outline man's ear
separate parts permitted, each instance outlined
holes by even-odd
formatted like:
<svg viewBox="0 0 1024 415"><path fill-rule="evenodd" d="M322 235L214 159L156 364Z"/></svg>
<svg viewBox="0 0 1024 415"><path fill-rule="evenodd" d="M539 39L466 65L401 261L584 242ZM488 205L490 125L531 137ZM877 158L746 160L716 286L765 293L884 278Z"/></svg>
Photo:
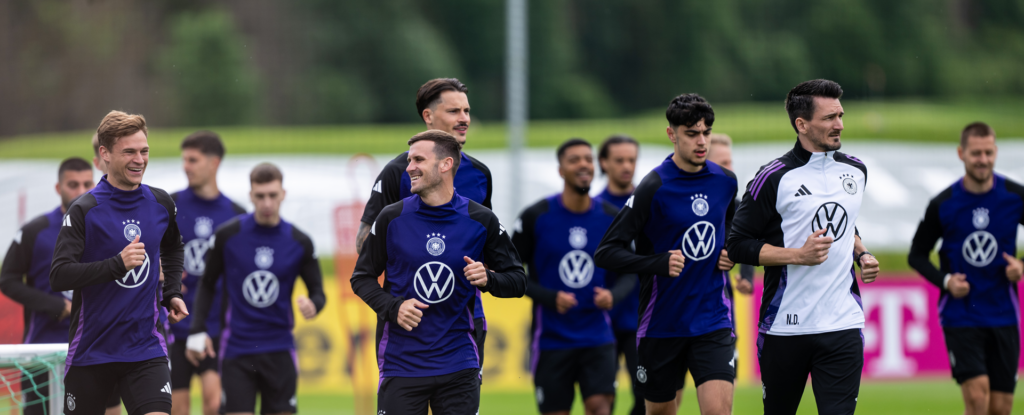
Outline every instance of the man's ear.
<svg viewBox="0 0 1024 415"><path fill-rule="evenodd" d="M960 146L957 147L957 153L958 157L962 162L964 159L964 149Z"/></svg>
<svg viewBox="0 0 1024 415"><path fill-rule="evenodd" d="M669 127L666 127L666 132L671 142L674 144L676 143L676 137L675 132L671 126L667 126Z"/></svg>
<svg viewBox="0 0 1024 415"><path fill-rule="evenodd" d="M432 115L433 117L432 110L429 108L425 108L421 114L421 117L424 123L429 127L432 123Z"/></svg>
<svg viewBox="0 0 1024 415"><path fill-rule="evenodd" d="M795 121L795 125L797 129L798 133L807 135L808 126L808 122L799 116Z"/></svg>

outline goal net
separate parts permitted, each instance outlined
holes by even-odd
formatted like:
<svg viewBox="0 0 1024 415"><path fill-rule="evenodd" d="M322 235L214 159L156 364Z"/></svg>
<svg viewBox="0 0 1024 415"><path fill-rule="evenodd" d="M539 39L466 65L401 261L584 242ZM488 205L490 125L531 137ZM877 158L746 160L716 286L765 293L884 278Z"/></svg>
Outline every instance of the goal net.
<svg viewBox="0 0 1024 415"><path fill-rule="evenodd" d="M0 345L0 415L19 414L26 408L31 407L33 413L49 415L63 413L63 381L65 362L68 350L68 344L17 344L15 345Z"/></svg>

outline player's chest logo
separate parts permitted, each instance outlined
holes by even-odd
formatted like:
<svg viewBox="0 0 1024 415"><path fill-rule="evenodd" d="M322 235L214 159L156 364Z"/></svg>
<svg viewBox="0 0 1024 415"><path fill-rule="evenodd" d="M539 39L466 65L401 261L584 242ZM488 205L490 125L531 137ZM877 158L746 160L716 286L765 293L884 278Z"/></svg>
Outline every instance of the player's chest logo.
<svg viewBox="0 0 1024 415"><path fill-rule="evenodd" d="M445 242L446 236L439 233L432 233L427 235L428 240L426 244L426 249L428 253L432 256L439 256L443 254L446 247Z"/></svg>
<svg viewBox="0 0 1024 415"><path fill-rule="evenodd" d="M254 259L255 264L259 269L249 274L243 281L242 291L244 297L249 304L258 308L265 308L275 303L278 298L280 291L280 286L278 278L269 269L273 264L273 249L266 247L260 247L256 249L256 255Z"/></svg>
<svg viewBox="0 0 1024 415"><path fill-rule="evenodd" d="M114 281L119 285L125 288L135 288L145 283L150 273L151 263L150 258L146 251L143 264L127 272L124 277ZM123 236L130 242L134 241L137 236L141 239L141 234L140 221L129 219L122 222L123 227Z"/></svg>
<svg viewBox="0 0 1024 415"><path fill-rule="evenodd" d="M697 262L709 258L714 252L714 248L716 244L716 230L713 224L707 221L700 221L690 226L684 234L682 241L682 251L687 258Z"/></svg>
<svg viewBox="0 0 1024 415"><path fill-rule="evenodd" d="M209 240L202 238L197 238L186 243L184 249L184 268L189 275L197 276L201 276L205 270L205 256L210 246Z"/></svg>
<svg viewBox="0 0 1024 415"><path fill-rule="evenodd" d="M829 236L833 237L834 241L838 241L844 236L849 224L849 218L846 209L838 203L834 202L826 202L817 208L815 214L811 219L811 229L812 233L822 229L827 229L823 236Z"/></svg>
<svg viewBox="0 0 1024 415"><path fill-rule="evenodd" d="M851 195L855 195L858 190L858 185L852 174L842 174L840 177L842 187L845 192Z"/></svg>
<svg viewBox="0 0 1024 415"><path fill-rule="evenodd" d="M207 239L212 235L213 231L213 220L207 217L199 217L195 219L195 224L193 228L194 233L197 238Z"/></svg>
<svg viewBox="0 0 1024 415"><path fill-rule="evenodd" d="M432 261L424 264L418 268L415 274L413 283L416 294L425 302L432 304L440 303L448 299L454 291L455 285L455 278L454 273L449 266L441 262Z"/></svg>
<svg viewBox="0 0 1024 415"><path fill-rule="evenodd" d="M582 227L574 227L569 230L569 236L568 241L573 250L564 255L559 264L559 274L560 278L565 285L571 288L580 288L584 287L590 283L593 277L594 271L594 265L592 257L582 249L586 248L588 242L586 229Z"/></svg>
<svg viewBox="0 0 1024 415"><path fill-rule="evenodd" d="M990 222L987 208L978 208L973 211L972 224L977 230L968 235L963 244L962 253L966 261L970 264L976 267L984 267L990 264L994 260L997 255L998 247L998 243L994 235L985 230Z"/></svg>
<svg viewBox="0 0 1024 415"><path fill-rule="evenodd" d="M703 194L698 194L691 196L691 206L693 213L699 217L702 217L708 214L710 210L709 204L707 200L707 195Z"/></svg>

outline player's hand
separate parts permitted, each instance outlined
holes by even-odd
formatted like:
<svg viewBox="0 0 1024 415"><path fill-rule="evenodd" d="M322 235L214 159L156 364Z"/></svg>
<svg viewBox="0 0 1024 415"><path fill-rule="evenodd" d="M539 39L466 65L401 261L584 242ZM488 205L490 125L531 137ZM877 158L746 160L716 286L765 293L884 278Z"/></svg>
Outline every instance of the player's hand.
<svg viewBox="0 0 1024 415"><path fill-rule="evenodd" d="M685 264L685 258L680 250L670 250L669 265L669 277L678 277L680 274Z"/></svg>
<svg viewBox="0 0 1024 415"><path fill-rule="evenodd" d="M487 274L487 270L484 264L473 260L467 256L464 256L464 261L468 264L464 269L465 276L470 282L473 285L477 287L482 287L486 286L488 281Z"/></svg>
<svg viewBox="0 0 1024 415"><path fill-rule="evenodd" d="M126 270L132 270L144 263L146 253L144 243L139 242L139 235L136 235L133 241L126 246L122 251L120 255Z"/></svg>
<svg viewBox="0 0 1024 415"><path fill-rule="evenodd" d="M182 320L189 315L189 313L183 300L179 297L175 297L170 300L168 311L168 319L171 324L175 324Z"/></svg>
<svg viewBox="0 0 1024 415"><path fill-rule="evenodd" d="M728 271L732 269L735 265L728 257L728 253L726 249L722 249L718 261L718 269L724 271Z"/></svg>
<svg viewBox="0 0 1024 415"><path fill-rule="evenodd" d="M875 281L879 273L880 269L878 260L872 254L866 254L860 257L861 278L864 283L870 283Z"/></svg>
<svg viewBox="0 0 1024 415"><path fill-rule="evenodd" d="M828 257L828 252L833 241L833 237L826 237L822 236L828 230L824 228L815 232L808 237L803 247L798 249L798 255L794 264L797 265L807 265L809 266L818 265L826 261Z"/></svg>
<svg viewBox="0 0 1024 415"><path fill-rule="evenodd" d="M564 314L570 309L578 305L577 301L574 294L572 293L562 291L558 291L556 297L556 305L558 313Z"/></svg>
<svg viewBox="0 0 1024 415"><path fill-rule="evenodd" d="M297 302L299 310L302 315L306 320L310 320L317 316L316 308L312 301L308 298L304 296L300 296L297 298Z"/></svg>
<svg viewBox="0 0 1024 415"><path fill-rule="evenodd" d="M397 322L400 326L408 331L412 331L412 329L417 327L423 315L422 309L426 309L430 306L421 302L414 298L404 301L400 307L398 315Z"/></svg>
<svg viewBox="0 0 1024 415"><path fill-rule="evenodd" d="M966 280L966 275L961 273L956 273L951 275L951 277L948 281L947 285L947 289L954 298L962 298L968 295L970 290L970 285Z"/></svg>
<svg viewBox="0 0 1024 415"><path fill-rule="evenodd" d="M740 293L746 295L750 295L753 291L753 287L751 282L743 278L739 278L735 284L736 290Z"/></svg>
<svg viewBox="0 0 1024 415"><path fill-rule="evenodd" d="M189 348L186 349L186 359L194 366L198 367L201 361L208 357L211 358L216 357L216 353L213 347L212 339L204 333L201 333L205 339L203 351L199 351Z"/></svg>
<svg viewBox="0 0 1024 415"><path fill-rule="evenodd" d="M607 310L611 310L613 305L613 296L610 290L600 287L594 287L594 302L596 306L600 309Z"/></svg>
<svg viewBox="0 0 1024 415"><path fill-rule="evenodd" d="M1003 255L1004 259L1008 262L1006 269L1006 276L1011 282L1015 282L1019 281L1024 273L1024 261L1022 261L1004 252Z"/></svg>
<svg viewBox="0 0 1024 415"><path fill-rule="evenodd" d="M65 297L64 302L65 306L61 314L58 319L58 321L64 320L70 316L72 305L72 303L69 299L68 301Z"/></svg>

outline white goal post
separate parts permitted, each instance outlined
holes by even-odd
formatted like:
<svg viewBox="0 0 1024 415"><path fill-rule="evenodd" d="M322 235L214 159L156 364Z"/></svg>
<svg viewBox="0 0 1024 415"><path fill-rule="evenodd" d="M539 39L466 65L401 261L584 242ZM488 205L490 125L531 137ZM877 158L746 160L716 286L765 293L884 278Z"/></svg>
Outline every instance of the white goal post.
<svg viewBox="0 0 1024 415"><path fill-rule="evenodd" d="M14 393L14 383L18 384L19 389L22 380L27 376L44 372L48 372L49 378L43 395L49 397L46 414L63 414L64 392L63 381L66 357L68 352L68 343L61 344L26 344L0 345L0 388L4 388L14 405L9 406L21 408L25 406L24 391Z"/></svg>

